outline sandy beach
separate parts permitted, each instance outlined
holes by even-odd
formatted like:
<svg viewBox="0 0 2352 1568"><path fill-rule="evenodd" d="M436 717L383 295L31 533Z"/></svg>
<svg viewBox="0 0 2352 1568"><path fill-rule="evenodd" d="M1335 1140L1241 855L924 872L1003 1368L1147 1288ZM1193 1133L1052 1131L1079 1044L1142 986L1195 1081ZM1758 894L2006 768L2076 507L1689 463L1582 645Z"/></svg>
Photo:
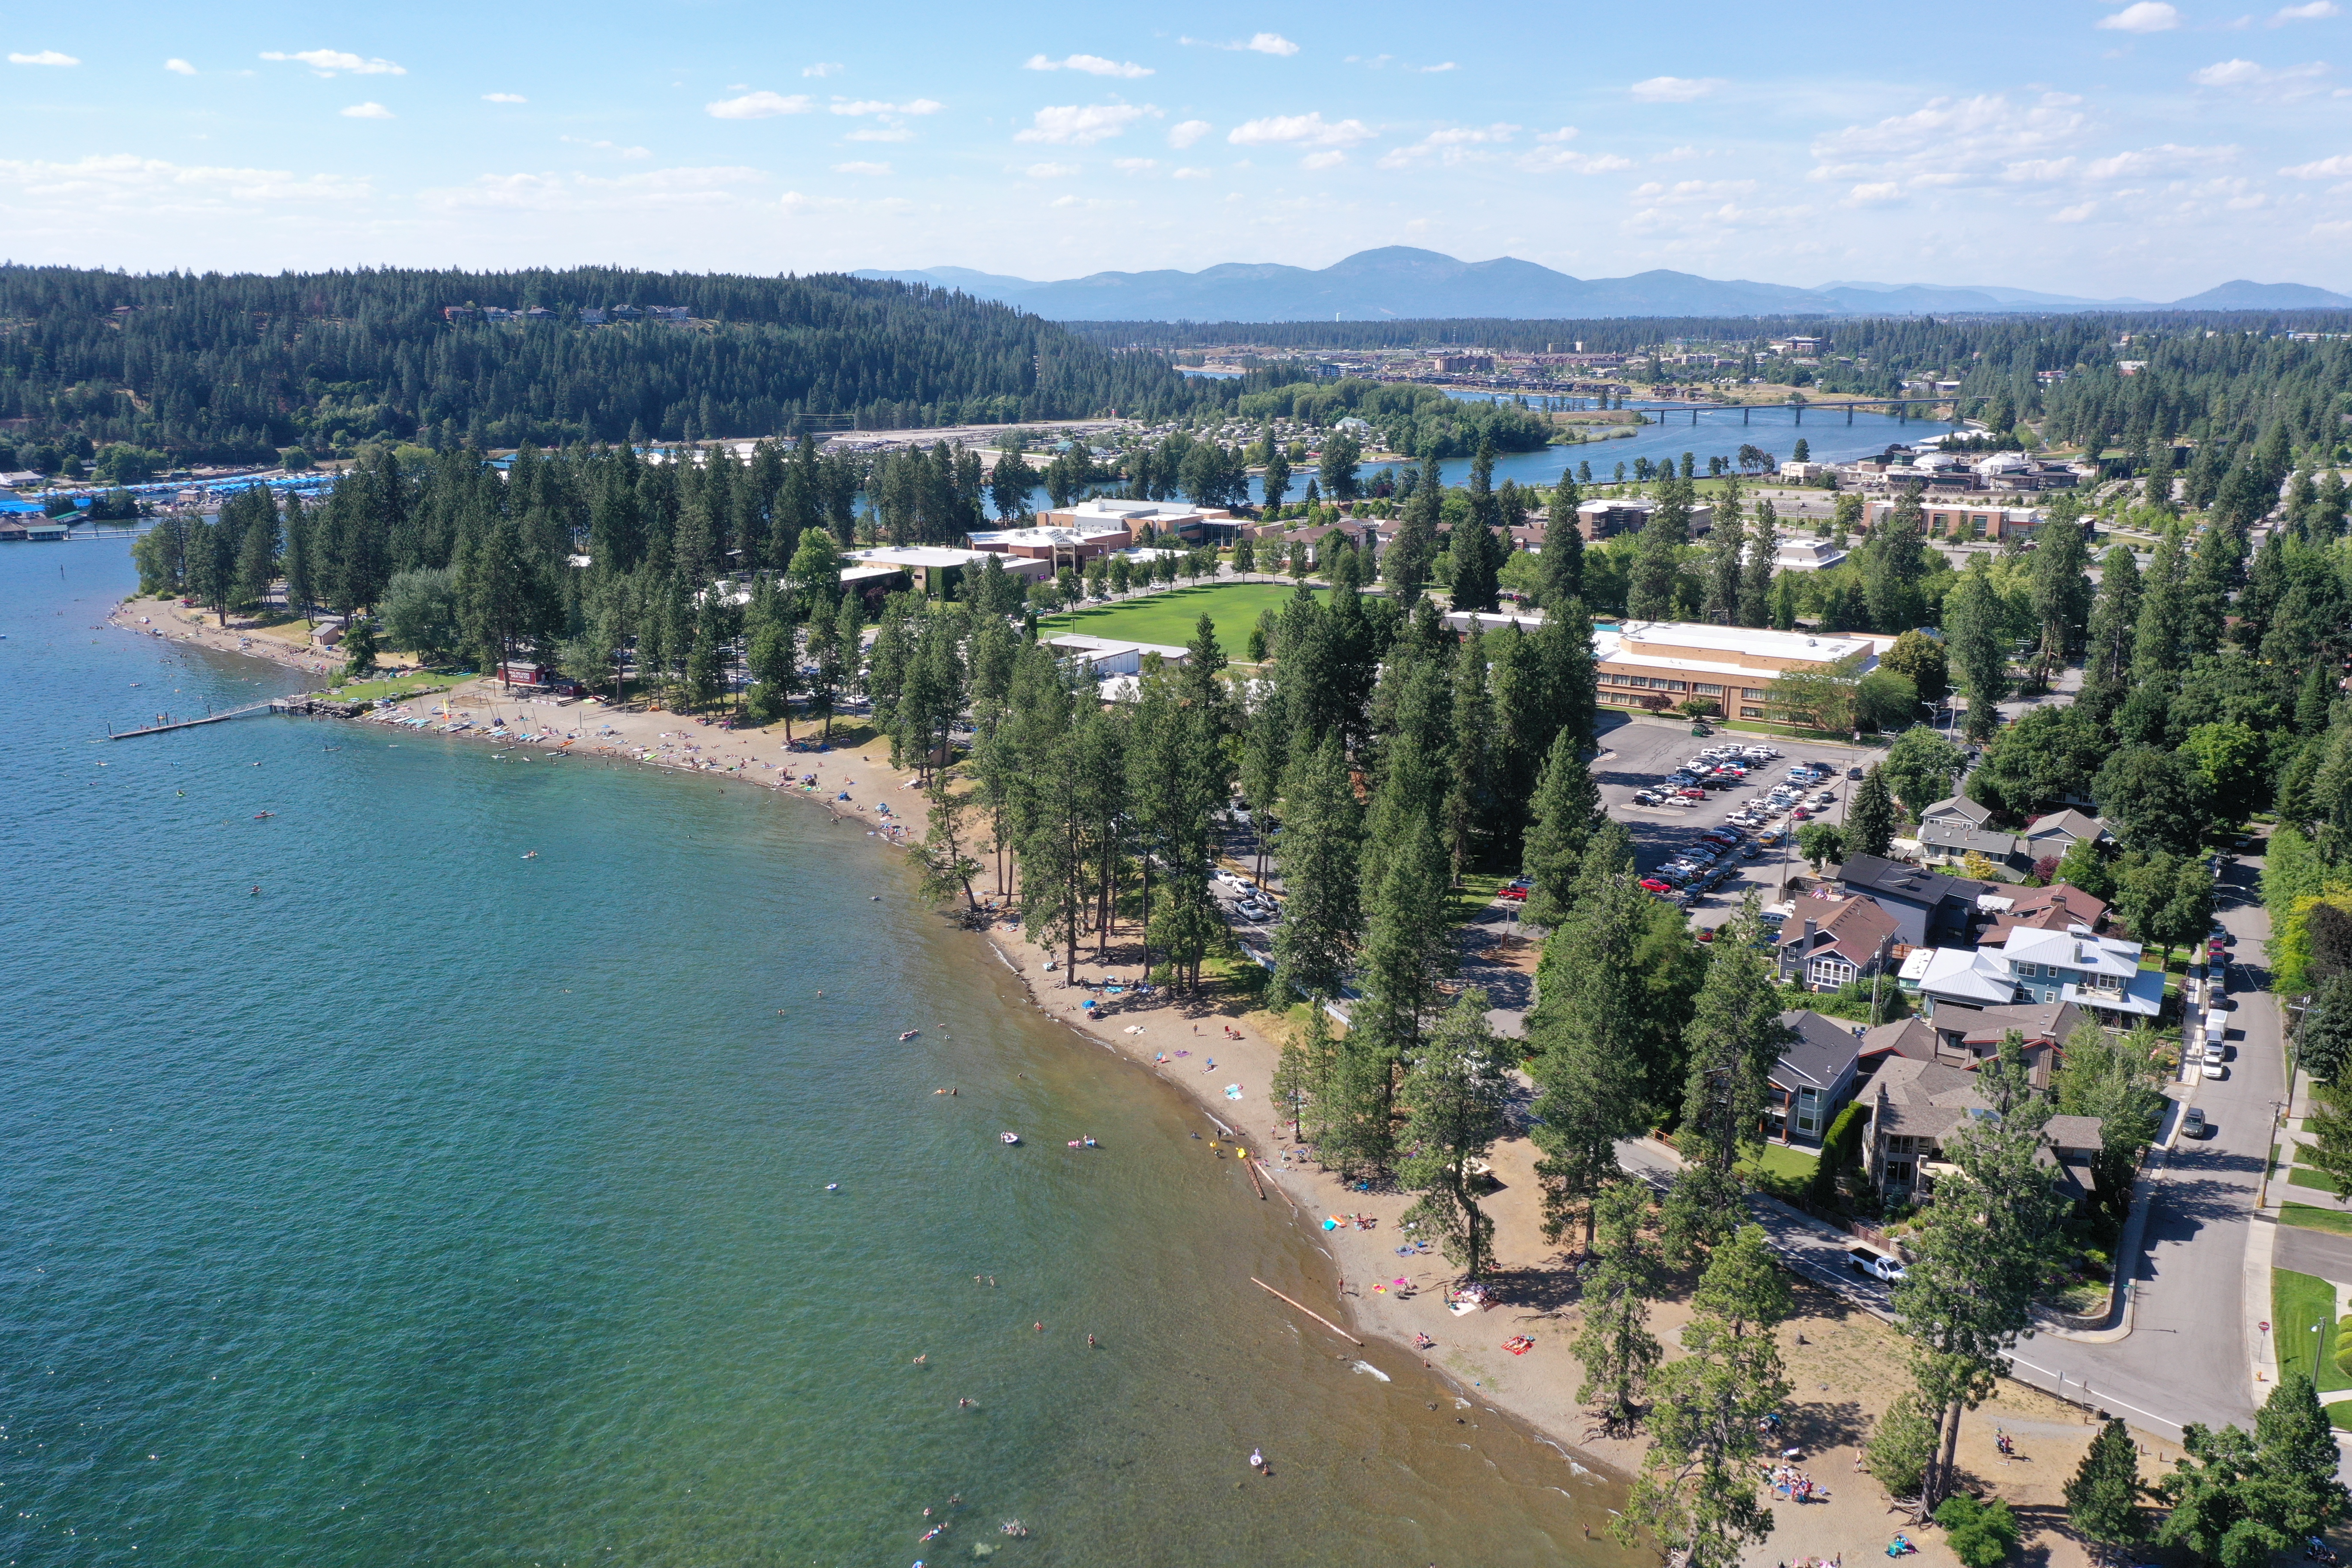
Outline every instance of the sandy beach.
<svg viewBox="0 0 2352 1568"><path fill-rule="evenodd" d="M1489 1277L1492 1305L1456 1315L1444 1300L1456 1271L1434 1252L1414 1252L1398 1225L1411 1194L1351 1189L1306 1158L1276 1119L1268 1090L1286 1024L1280 1017L1133 991L1142 955L1132 928L1082 942L1075 973L1001 919L984 932L1045 1012L1090 1040L1128 1056L1188 1094L1207 1120L1200 1157L1253 1160L1266 1202L1286 1205L1331 1261L1330 1279L1300 1304L1381 1346L1380 1360L1402 1370L1418 1361L1450 1387L1465 1419L1481 1411L1523 1423L1561 1447L1563 1463L1630 1477L1645 1444L1595 1436L1574 1396L1582 1374L1569 1349L1578 1324L1571 1256L1543 1241L1533 1144L1517 1138L1493 1152L1497 1260ZM887 741L821 752L787 750L783 728L727 730L714 720L518 695L489 680L473 680L360 721L434 728L470 718L466 735L506 746L519 761L593 758L687 771L809 799L847 830L894 845L921 837L924 805L911 774L887 766ZM1904 1531L1936 1568L1956 1563L1935 1527L1909 1527L1857 1465L1857 1445L1907 1381L1904 1343L1889 1326L1822 1289L1799 1280L1800 1315L1780 1331L1795 1396L1788 1414L1789 1460L1814 1482L1816 1501L1774 1500L1778 1528L1747 1556L1750 1568L1883 1556L1894 1531ZM2084 1411L2007 1382L1965 1425L1960 1452L1967 1489L2009 1500L2049 1568L2088 1568L2090 1554L2063 1531L2063 1489L2096 1429ZM113 625L325 673L331 661L283 634L215 626L173 604L137 598L116 608ZM1672 1300L1656 1308L1651 1331L1672 1350L1686 1311ZM2143 1436L2147 1479L2168 1468L2177 1449ZM997 889L985 846L973 852L989 866L973 886L984 898ZM1524 1333L1535 1342L1523 1356L1506 1351L1504 1341ZM821 728L800 723L793 734L813 747ZM2016 1439L2011 1457L1996 1451L1997 1429ZM1293 1308L1267 1296L1267 1311L1297 1316Z"/></svg>

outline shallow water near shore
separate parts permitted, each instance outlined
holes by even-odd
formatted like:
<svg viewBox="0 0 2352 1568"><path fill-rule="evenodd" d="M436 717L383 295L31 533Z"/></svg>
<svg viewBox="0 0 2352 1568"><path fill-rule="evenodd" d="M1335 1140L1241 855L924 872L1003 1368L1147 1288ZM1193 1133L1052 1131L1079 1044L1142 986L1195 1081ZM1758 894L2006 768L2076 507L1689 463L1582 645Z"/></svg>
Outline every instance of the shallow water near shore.
<svg viewBox="0 0 2352 1568"><path fill-rule="evenodd" d="M855 828L753 787L321 721L257 718L113 744L90 740L155 713L228 707L299 685L291 672L97 626L132 579L122 542L0 548L4 935L17 992L0 1030L0 1562L230 1564L812 1563L1632 1563L1597 1541L1617 1491L1386 1347L1352 1348L1250 1285L1253 1274L1333 1317L1329 1260L1192 1131L1209 1129L1165 1084L1039 1016L991 951L910 899L903 868Z"/></svg>

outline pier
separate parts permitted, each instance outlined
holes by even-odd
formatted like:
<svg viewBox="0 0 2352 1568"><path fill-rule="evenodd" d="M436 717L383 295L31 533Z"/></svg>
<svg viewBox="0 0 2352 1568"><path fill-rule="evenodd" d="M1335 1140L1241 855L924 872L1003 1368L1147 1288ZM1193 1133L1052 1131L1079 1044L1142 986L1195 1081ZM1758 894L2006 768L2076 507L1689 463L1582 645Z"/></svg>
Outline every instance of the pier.
<svg viewBox="0 0 2352 1568"><path fill-rule="evenodd" d="M313 705L308 697L298 696L288 698L274 698L228 710L184 720L172 720L122 731L110 731L106 739L112 741L169 732L227 721L264 711L310 712Z"/></svg>

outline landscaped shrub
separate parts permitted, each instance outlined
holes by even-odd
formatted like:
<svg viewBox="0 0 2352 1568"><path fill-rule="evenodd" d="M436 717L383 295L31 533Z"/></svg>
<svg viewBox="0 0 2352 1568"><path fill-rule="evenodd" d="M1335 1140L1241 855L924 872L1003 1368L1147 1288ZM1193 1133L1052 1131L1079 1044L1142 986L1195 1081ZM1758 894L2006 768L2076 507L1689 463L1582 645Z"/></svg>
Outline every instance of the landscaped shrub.
<svg viewBox="0 0 2352 1568"><path fill-rule="evenodd" d="M1935 1521L1946 1530L1948 1543L1966 1568L1995 1568L2017 1550L2021 1532L2010 1507L2003 1501L1980 1502L1964 1493L1948 1498L1936 1511Z"/></svg>

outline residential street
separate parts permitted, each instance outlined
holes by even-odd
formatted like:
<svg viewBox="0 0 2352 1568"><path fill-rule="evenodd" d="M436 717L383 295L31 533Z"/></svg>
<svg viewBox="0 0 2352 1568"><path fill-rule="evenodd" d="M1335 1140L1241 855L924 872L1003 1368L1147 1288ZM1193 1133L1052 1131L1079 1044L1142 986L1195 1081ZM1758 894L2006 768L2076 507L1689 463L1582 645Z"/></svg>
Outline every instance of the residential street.
<svg viewBox="0 0 2352 1568"><path fill-rule="evenodd" d="M2130 1333L2115 1343L2086 1343L2042 1335L2021 1343L2012 1358L2023 1380L2055 1390L2062 1376L2074 1398L2086 1385L2094 1401L2173 1436L2185 1422L2251 1424L2256 1408L2252 1375L2256 1324L2246 1320L2245 1258L2252 1217L2268 1151L2274 1106L2284 1091L2281 1031L2262 958L2270 921L2256 895L2259 861L2245 861L2226 869L2219 917L2232 934L2229 1078L2190 1085L2189 1102L2203 1107L2214 1128L2210 1138L2177 1142L2148 1218L2145 1247L2137 1277L2137 1302ZM2267 1316L2267 1280L2260 1297Z"/></svg>

